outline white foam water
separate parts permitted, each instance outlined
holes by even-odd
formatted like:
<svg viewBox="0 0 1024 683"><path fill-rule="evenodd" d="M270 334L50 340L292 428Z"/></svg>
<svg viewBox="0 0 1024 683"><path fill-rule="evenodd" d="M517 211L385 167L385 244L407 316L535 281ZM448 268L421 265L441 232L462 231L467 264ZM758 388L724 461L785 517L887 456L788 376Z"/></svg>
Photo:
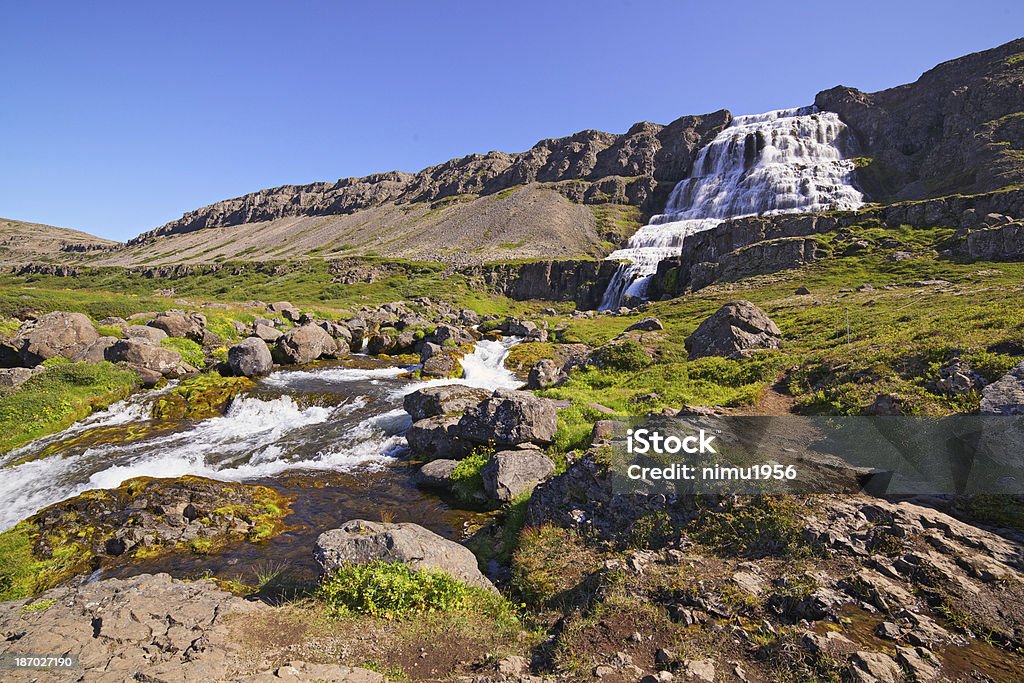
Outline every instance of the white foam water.
<svg viewBox="0 0 1024 683"><path fill-rule="evenodd" d="M626 296L645 299L648 282L662 260L678 256L687 236L712 228L729 218L753 215L855 209L863 203L863 195L850 183L855 164L844 157L842 149L846 127L836 114L807 107L737 117L698 154L689 177L679 182L672 191L663 214L655 216L631 237L625 248L613 252L607 259L623 261L604 294L600 309L617 308Z"/></svg>
<svg viewBox="0 0 1024 683"><path fill-rule="evenodd" d="M459 383L486 388L515 387L520 383L503 365L511 347L520 340L510 338L503 341L481 341L462 362L466 375L461 379L411 382L397 378L407 368L290 370L278 372L263 380L263 386L285 394L274 397L247 395L235 397L225 414L188 425L182 430L124 442L74 448L3 469L0 478L0 530L6 529L46 506L95 488L113 488L134 477L177 477L189 474L227 481L244 481L271 477L289 470L375 471L388 466L406 445L404 436L412 421L400 405L403 395L425 386ZM61 433L38 440L2 457L0 464L26 459L63 440L98 427L147 423L153 392L125 400L76 424ZM311 392L328 392L345 398L338 406L301 405L292 396Z"/></svg>

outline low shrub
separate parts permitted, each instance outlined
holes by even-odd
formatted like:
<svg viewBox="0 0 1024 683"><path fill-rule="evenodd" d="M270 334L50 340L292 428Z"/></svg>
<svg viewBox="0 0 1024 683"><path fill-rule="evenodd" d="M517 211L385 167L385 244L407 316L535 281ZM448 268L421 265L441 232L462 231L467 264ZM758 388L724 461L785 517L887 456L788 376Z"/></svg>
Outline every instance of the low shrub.
<svg viewBox="0 0 1024 683"><path fill-rule="evenodd" d="M345 566L337 570L320 585L319 594L324 601L329 612L337 616L360 614L389 618L403 617L412 613L453 611L464 606L468 589L466 585L442 572L430 570L414 571L403 563L377 561L366 564Z"/></svg>

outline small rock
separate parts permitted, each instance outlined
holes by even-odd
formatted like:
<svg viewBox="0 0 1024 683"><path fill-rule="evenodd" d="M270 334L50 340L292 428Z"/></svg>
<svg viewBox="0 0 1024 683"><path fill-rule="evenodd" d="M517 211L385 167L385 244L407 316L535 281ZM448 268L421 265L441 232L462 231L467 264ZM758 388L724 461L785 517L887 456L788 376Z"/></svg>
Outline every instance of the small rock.
<svg viewBox="0 0 1024 683"><path fill-rule="evenodd" d="M656 331L665 329L663 324L657 317L647 317L627 327L625 331Z"/></svg>

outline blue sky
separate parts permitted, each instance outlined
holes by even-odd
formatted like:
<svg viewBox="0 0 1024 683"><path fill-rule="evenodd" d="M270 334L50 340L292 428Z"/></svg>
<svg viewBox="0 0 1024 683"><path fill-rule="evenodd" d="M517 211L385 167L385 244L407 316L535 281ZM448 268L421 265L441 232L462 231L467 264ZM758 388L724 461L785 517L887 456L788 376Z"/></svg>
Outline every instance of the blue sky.
<svg viewBox="0 0 1024 683"><path fill-rule="evenodd" d="M211 202L266 187L400 169L410 171L460 155L491 150L521 151L541 139L593 128L621 133L637 120L667 122L682 115L726 108L742 114L810 103L817 91L840 83L871 91L911 81L935 63L1010 41L1024 33L1024 2L1012 1L865 0L855 3L627 1L477 3L463 2L139 2L0 2L0 216L76 228L122 240Z"/></svg>

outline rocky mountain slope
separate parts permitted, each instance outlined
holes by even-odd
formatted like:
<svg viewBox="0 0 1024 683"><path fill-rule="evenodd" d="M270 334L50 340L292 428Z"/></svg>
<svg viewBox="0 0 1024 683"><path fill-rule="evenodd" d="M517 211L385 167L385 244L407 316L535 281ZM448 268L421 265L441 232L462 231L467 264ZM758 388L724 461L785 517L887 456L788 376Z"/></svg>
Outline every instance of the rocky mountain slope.
<svg viewBox="0 0 1024 683"><path fill-rule="evenodd" d="M0 262L15 263L55 259L66 259L80 254L99 251L115 247L118 243L75 230L47 225L27 222L12 219L0 218Z"/></svg>
<svg viewBox="0 0 1024 683"><path fill-rule="evenodd" d="M438 261L464 265L529 258L571 258L601 256L635 230L648 214L659 212L673 184L688 175L696 153L733 118L724 110L701 116L685 116L669 124L638 123L623 135L587 130L565 138L543 140L524 153L489 152L455 159L413 174L396 171L357 178L267 189L200 208L131 241L126 249L104 256L102 263L120 265L374 255ZM837 112L850 128L859 155L858 183L874 201L918 200L947 194L984 192L1024 183L1024 39L936 66L914 83L871 94L842 85L819 93L815 101L820 109Z"/></svg>

